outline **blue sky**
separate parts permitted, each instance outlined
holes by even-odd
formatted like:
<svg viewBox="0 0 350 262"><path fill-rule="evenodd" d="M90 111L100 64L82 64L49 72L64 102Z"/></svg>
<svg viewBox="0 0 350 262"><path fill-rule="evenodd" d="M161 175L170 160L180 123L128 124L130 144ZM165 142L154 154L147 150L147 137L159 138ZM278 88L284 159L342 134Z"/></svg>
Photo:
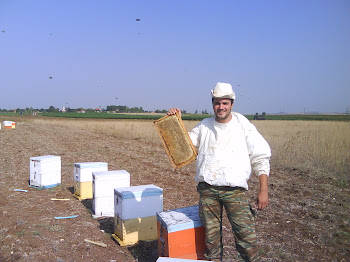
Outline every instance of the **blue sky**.
<svg viewBox="0 0 350 262"><path fill-rule="evenodd" d="M350 105L350 0L345 0L221 1L197 0L98 1L86 0L0 0L0 108L47 108L52 105L59 108L63 106L93 108L114 105L141 106L146 110L166 109L176 107L192 112L206 110L211 111L210 91L217 82L230 82L236 92L234 110L246 114L260 112L272 113L285 112L344 112Z"/></svg>

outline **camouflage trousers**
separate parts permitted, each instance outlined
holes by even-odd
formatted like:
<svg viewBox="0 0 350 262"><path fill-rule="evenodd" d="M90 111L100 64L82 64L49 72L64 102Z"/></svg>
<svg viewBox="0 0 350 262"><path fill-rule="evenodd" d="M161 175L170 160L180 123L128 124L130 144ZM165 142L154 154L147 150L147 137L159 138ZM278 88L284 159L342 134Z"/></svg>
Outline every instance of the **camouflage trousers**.
<svg viewBox="0 0 350 262"><path fill-rule="evenodd" d="M200 195L199 208L199 213L202 223L205 227L206 243L207 251L206 255L208 260L221 261L223 256L222 229L222 219L223 209L224 207L231 225L235 240L236 248L240 255L240 259L243 261L257 261L257 256L255 222L253 212L246 197L246 192L245 188L220 186L212 186L204 182L200 182L197 186L197 190Z"/></svg>

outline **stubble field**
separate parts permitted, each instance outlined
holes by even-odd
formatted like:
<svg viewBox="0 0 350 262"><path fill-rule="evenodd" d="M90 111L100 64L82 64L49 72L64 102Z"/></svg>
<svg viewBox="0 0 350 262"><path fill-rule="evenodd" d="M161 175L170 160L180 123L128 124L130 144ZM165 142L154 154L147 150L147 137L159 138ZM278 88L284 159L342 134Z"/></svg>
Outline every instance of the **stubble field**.
<svg viewBox="0 0 350 262"><path fill-rule="evenodd" d="M93 219L91 215L91 200L79 201L73 197L73 163L101 161L109 163L109 170L127 170L131 175L131 186L153 184L164 189L164 210L196 205L198 201L194 179L195 167L193 163L175 171L172 167L150 121L102 120L63 120L29 117L6 119L0 116L0 121L7 120L17 121L16 130L0 130L0 219L0 261L154 261L158 258L156 241L140 243L134 246L122 247L112 240L113 220L109 218ZM350 122L274 121L253 122L271 145L273 156L271 160L272 170L269 182L270 205L266 210L257 212L256 223L261 261L349 261L350 227L349 214ZM46 190L36 190L28 187L29 171L29 158L41 155L59 155L62 159L62 185ZM230 226L225 219L224 230L225 261L237 261ZM254 204L258 186L256 177L252 175L248 196ZM106 248L85 242L84 239L106 243ZM76 219L57 220L53 217L79 215ZM188 129L194 126L195 122L185 122ZM55 201L50 198L65 198L69 201ZM29 192L18 192L13 189L25 189Z"/></svg>

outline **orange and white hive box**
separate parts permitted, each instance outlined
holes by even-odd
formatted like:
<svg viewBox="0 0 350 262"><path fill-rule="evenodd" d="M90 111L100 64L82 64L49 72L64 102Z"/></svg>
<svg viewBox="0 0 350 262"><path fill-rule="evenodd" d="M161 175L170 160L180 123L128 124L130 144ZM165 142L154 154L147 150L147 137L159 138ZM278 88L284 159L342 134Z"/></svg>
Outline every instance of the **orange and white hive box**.
<svg viewBox="0 0 350 262"><path fill-rule="evenodd" d="M156 262L198 262L198 260L183 259L177 258L161 257L159 257ZM205 260L200 260L203 261ZM205 261L207 261L206 259Z"/></svg>
<svg viewBox="0 0 350 262"><path fill-rule="evenodd" d="M121 246L134 244L140 241L148 241L157 239L157 222L156 213L163 211L163 189L154 185L142 185L138 186L119 188L114 189L115 200L114 213L114 233L113 237Z"/></svg>
<svg viewBox="0 0 350 262"><path fill-rule="evenodd" d="M16 124L14 123L16 122L8 121L3 121L4 130L5 129L14 129Z"/></svg>
<svg viewBox="0 0 350 262"><path fill-rule="evenodd" d="M123 170L118 170L114 171L100 171L92 173L93 179L93 203L92 208L94 213L94 217L104 217L102 216L110 217L114 217L114 189L122 187L130 187L130 175L127 171Z"/></svg>
<svg viewBox="0 0 350 262"><path fill-rule="evenodd" d="M93 180L92 176L92 172L104 171L108 171L108 163L102 162L85 162L81 163L74 163L74 196L80 200L85 199L92 199L93 197L93 186L92 184Z"/></svg>
<svg viewBox="0 0 350 262"><path fill-rule="evenodd" d="M61 156L45 155L47 156L31 157L30 160L30 186L38 189L42 189L51 188L61 184Z"/></svg>
<svg viewBox="0 0 350 262"><path fill-rule="evenodd" d="M166 257L188 259L205 259L204 255L205 249L205 231L199 217L198 205L196 206L192 206L161 212L157 214L158 240L158 255L161 257Z"/></svg>

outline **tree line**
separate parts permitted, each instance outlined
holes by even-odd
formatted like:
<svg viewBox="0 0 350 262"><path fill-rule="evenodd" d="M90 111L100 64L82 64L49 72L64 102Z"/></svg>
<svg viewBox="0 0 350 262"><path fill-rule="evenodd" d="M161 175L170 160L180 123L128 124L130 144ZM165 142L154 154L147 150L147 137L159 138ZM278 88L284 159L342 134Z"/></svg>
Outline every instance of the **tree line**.
<svg viewBox="0 0 350 262"><path fill-rule="evenodd" d="M43 108L40 109L31 107L29 108L18 108L9 110L5 109L0 109L0 112L5 113L9 112L14 113L26 114L39 113L54 113L61 112L82 113L101 112L118 113L165 113L168 111L165 109L157 109L153 111L147 111L140 107L129 107L125 105L124 106L118 105L109 105L105 108L88 108L86 109L81 107L77 108L64 107L60 109L51 105L50 107L45 109ZM206 110L202 110L201 114L210 114ZM187 114L187 110L182 110L182 114ZM197 110L196 110L194 114L200 114Z"/></svg>

